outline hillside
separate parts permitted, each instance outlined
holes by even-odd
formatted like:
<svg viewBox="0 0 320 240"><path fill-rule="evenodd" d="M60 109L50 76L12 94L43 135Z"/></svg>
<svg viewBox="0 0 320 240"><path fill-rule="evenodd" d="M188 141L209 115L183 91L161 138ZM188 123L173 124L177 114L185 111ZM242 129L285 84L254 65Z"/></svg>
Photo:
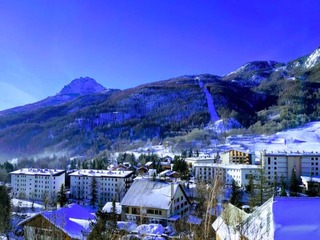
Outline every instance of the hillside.
<svg viewBox="0 0 320 240"><path fill-rule="evenodd" d="M257 61L246 64L224 77L208 74L182 76L163 81L155 82L124 90L107 89L90 78L84 78L76 79L66 86L57 94L36 103L7 110L0 112L0 159L47 153L55 153L92 156L105 149L118 150L135 140L145 141L155 139L160 142L169 137L180 136L186 134L195 128L204 128L210 122L231 118L237 120L240 126L252 132L267 133L294 127L313 120L319 120L320 112L320 69L319 58L320 53L319 49L307 56L302 57L285 64L272 61Z"/></svg>

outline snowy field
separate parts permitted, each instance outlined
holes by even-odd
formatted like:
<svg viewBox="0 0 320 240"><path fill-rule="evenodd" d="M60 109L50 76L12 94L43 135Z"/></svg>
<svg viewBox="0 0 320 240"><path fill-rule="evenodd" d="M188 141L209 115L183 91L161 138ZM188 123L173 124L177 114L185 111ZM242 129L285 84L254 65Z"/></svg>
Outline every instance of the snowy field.
<svg viewBox="0 0 320 240"><path fill-rule="evenodd" d="M256 156L260 156L260 151L267 150L268 152L275 151L273 152L280 151L295 152L299 151L312 152L320 151L320 122L312 122L301 127L285 131L279 132L270 136L264 135L259 136L255 135L241 135L231 136L227 138L226 144L217 145L214 143L212 147L209 147L200 151L200 155L213 156L218 149L221 152L232 149L236 149L245 151L248 150L252 152L256 152ZM175 152L169 147L166 148L162 145L158 145L154 146L150 145L149 146L126 152L131 154L132 152L137 157L142 154L154 153L161 157L167 156L167 155L172 157L176 154L180 154L180 152Z"/></svg>

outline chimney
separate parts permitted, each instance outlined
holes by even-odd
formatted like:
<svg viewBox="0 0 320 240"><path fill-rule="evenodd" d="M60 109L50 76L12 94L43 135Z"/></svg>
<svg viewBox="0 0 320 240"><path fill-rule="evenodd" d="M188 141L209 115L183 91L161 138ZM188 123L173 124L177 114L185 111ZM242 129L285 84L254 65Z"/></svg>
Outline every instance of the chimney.
<svg viewBox="0 0 320 240"><path fill-rule="evenodd" d="M171 196L170 194L171 198L171 201L175 200L174 199L174 184L175 183L171 182Z"/></svg>
<svg viewBox="0 0 320 240"><path fill-rule="evenodd" d="M172 215L173 215L175 210L174 209L174 184L175 183L171 182L171 191L170 195L171 199L170 198L171 206L171 210L170 210Z"/></svg>

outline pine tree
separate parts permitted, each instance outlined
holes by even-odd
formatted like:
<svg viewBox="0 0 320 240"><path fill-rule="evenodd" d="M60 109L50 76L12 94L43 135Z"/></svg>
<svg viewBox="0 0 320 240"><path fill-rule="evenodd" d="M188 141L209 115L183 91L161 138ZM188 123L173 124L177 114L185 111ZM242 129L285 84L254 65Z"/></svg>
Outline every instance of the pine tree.
<svg viewBox="0 0 320 240"><path fill-rule="evenodd" d="M298 196L299 188L299 183L296 176L296 171L293 167L292 172L290 182L289 190L290 196Z"/></svg>
<svg viewBox="0 0 320 240"><path fill-rule="evenodd" d="M11 200L9 194L9 192L6 186L0 186L0 233L3 234L9 239L9 233L11 229Z"/></svg>
<svg viewBox="0 0 320 240"><path fill-rule="evenodd" d="M252 209L257 205L256 202L255 189L253 177L254 176L250 175L249 182L247 186L246 185L246 189L249 194L249 200L250 208Z"/></svg>
<svg viewBox="0 0 320 240"><path fill-rule="evenodd" d="M230 203L237 207L240 207L241 205L241 193L240 188L237 184L235 180L233 180L232 185L232 191L230 201Z"/></svg>
<svg viewBox="0 0 320 240"><path fill-rule="evenodd" d="M184 158L178 157L180 156L175 156L174 159L173 171L177 171L179 173L182 180L188 180L189 178L189 168L187 163Z"/></svg>
<svg viewBox="0 0 320 240"><path fill-rule="evenodd" d="M314 188L315 187L315 183L312 176L310 176L310 180L308 182L308 191L306 193L309 195L307 196L313 197L317 195L317 193Z"/></svg>
<svg viewBox="0 0 320 240"><path fill-rule="evenodd" d="M70 169L72 170L77 168L76 164L76 160L71 160L70 165Z"/></svg>
<svg viewBox="0 0 320 240"><path fill-rule="evenodd" d="M113 198L111 211L110 216L110 225L111 229L113 229L117 228L117 214L116 203L115 198Z"/></svg>
<svg viewBox="0 0 320 240"><path fill-rule="evenodd" d="M250 206L252 210L254 206L259 206L261 205L271 197L272 197L273 193L273 187L270 181L266 178L264 170L262 166L260 166L258 176L256 176L256 180L255 182L252 176L249 180L250 190Z"/></svg>
<svg viewBox="0 0 320 240"><path fill-rule="evenodd" d="M57 195L57 200L60 205L60 207L63 207L67 202L68 201L67 196L65 192L64 184L62 184L59 191Z"/></svg>
<svg viewBox="0 0 320 240"><path fill-rule="evenodd" d="M95 177L92 177L90 189L91 190L91 194L90 205L95 206L97 201L97 181Z"/></svg>
<svg viewBox="0 0 320 240"><path fill-rule="evenodd" d="M100 208L96 213L95 221L91 222L91 226L92 230L87 239L90 240L107 240L112 239L110 235L107 231L107 213L102 211Z"/></svg>
<svg viewBox="0 0 320 240"><path fill-rule="evenodd" d="M284 177L285 176L281 176L280 183L281 189L280 196L283 196L281 197L286 196L287 196L286 189L286 183Z"/></svg>
<svg viewBox="0 0 320 240"><path fill-rule="evenodd" d="M197 148L196 153L196 157L199 157L199 150Z"/></svg>

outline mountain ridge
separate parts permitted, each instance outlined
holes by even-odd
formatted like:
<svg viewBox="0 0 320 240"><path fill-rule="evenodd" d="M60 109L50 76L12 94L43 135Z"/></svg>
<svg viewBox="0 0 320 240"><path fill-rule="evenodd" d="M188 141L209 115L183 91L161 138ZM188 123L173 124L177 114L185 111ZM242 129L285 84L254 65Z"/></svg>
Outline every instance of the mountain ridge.
<svg viewBox="0 0 320 240"><path fill-rule="evenodd" d="M185 75L161 81L144 84L126 90L107 89L89 77L76 79L62 89L58 94L35 103L24 106L6 110L0 112L0 158L17 157L38 154L44 152L63 152L72 155L83 154L87 156L92 156L107 149L112 150L118 150L131 144L135 141L147 141L154 138L157 142L174 141L175 137L187 134L194 129L203 129L210 123L210 119L220 119L219 126L231 121L236 123L231 126L240 128L244 131L265 133L297 126L306 122L319 119L320 113L320 65L317 50L309 55L296 59L285 64L269 61L256 61L242 65L238 70L224 76L207 74L191 75ZM303 67L310 56L315 60L310 68ZM219 131L212 135L213 139L219 137ZM82 90L81 84L86 87Z"/></svg>

